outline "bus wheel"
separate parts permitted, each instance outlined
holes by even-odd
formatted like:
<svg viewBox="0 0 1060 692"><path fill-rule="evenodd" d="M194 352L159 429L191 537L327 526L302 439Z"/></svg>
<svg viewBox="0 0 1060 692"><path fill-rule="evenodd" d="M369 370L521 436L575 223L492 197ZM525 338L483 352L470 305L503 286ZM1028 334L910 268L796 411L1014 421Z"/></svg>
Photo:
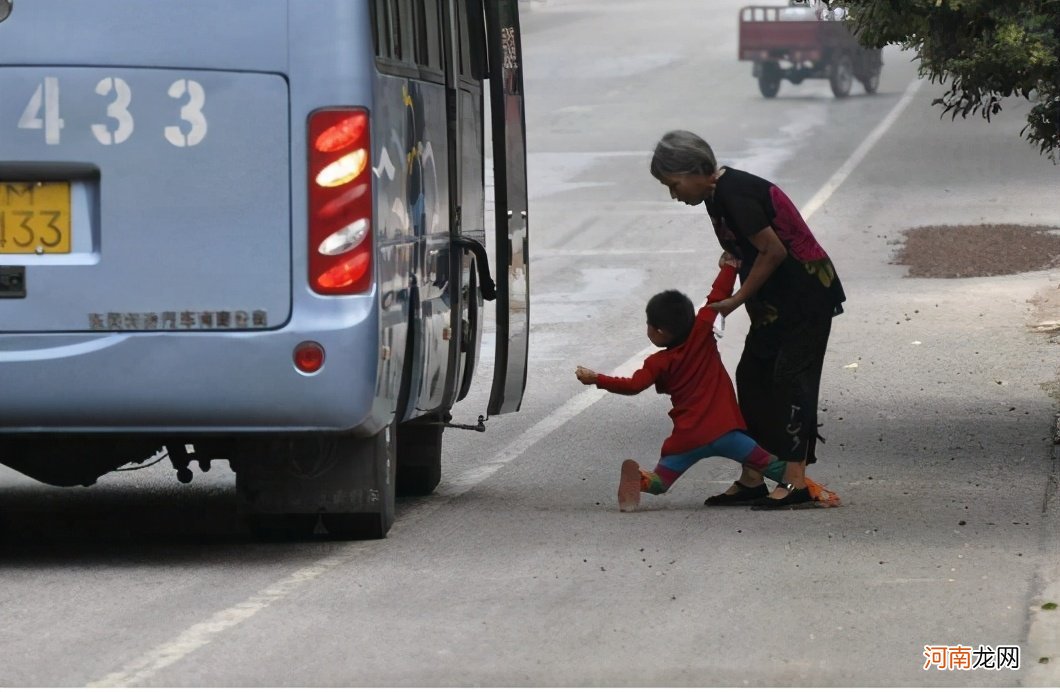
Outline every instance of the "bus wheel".
<svg viewBox="0 0 1060 692"><path fill-rule="evenodd" d="M423 496L431 494L440 482L441 474L442 434L443 430L441 417L429 417L400 425L398 433L397 458L397 493L401 496Z"/></svg>

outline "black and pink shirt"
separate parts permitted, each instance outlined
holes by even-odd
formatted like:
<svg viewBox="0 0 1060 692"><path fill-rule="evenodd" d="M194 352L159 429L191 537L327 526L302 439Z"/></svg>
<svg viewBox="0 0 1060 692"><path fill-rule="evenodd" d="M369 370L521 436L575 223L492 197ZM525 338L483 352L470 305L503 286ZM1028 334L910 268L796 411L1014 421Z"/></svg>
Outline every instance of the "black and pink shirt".
<svg viewBox="0 0 1060 692"><path fill-rule="evenodd" d="M740 271L741 282L746 279L758 253L749 238L766 227L771 227L787 249L788 256L747 304L753 327L761 327L776 322L782 325L813 318L840 314L845 297L841 282L828 255L818 243L796 207L783 191L771 182L738 169L726 167L716 186L713 197L705 203L721 247L742 260Z"/></svg>

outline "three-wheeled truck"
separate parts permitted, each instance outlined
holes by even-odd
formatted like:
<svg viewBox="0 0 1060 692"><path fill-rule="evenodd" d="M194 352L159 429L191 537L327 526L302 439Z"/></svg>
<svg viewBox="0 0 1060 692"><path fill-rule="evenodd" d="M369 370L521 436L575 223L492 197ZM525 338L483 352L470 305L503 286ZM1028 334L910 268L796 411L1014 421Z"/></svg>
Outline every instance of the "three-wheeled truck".
<svg viewBox="0 0 1060 692"><path fill-rule="evenodd" d="M757 80L761 94L767 98L775 97L784 78L798 85L806 78L828 78L834 96L840 98L848 96L854 79L859 80L868 94L876 93L882 68L881 50L866 48L860 45L842 11L820 14L799 2L790 6L748 6L741 9L739 19L739 60L753 62L753 75Z"/></svg>

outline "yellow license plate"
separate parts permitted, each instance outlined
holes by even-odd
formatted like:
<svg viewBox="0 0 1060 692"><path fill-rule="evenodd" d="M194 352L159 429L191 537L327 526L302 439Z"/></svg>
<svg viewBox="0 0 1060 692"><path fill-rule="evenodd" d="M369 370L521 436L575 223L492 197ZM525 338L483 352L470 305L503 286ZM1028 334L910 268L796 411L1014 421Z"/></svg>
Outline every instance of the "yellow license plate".
<svg viewBox="0 0 1060 692"><path fill-rule="evenodd" d="M71 251L70 204L70 182L10 182L0 181L0 254L26 254L67 253Z"/></svg>

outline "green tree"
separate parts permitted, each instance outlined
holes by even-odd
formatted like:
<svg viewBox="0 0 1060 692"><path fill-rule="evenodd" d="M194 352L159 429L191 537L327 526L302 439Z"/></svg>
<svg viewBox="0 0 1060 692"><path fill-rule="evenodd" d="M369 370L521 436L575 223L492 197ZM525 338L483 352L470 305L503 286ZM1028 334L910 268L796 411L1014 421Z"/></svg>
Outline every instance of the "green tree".
<svg viewBox="0 0 1060 692"><path fill-rule="evenodd" d="M987 120L1002 110L1002 99L1014 96L1025 98L1033 105L1021 134L1055 163L1060 163L1060 0L834 0L829 4L845 6L864 45L879 48L892 43L914 51L920 60L919 73L932 81L949 85L945 94L934 102L953 118L978 113Z"/></svg>

